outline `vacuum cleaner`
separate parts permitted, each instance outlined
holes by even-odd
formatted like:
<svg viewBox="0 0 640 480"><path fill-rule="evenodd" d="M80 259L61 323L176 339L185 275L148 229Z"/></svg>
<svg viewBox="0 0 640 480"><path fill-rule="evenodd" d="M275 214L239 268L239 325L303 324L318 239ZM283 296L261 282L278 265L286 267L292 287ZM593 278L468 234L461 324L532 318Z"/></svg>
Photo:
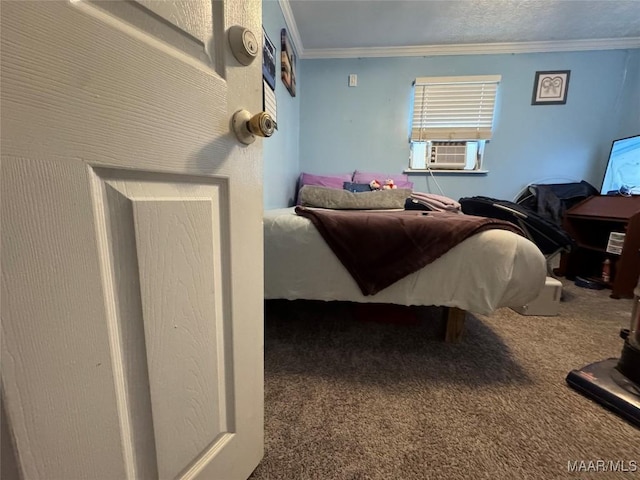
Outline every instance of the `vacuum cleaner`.
<svg viewBox="0 0 640 480"><path fill-rule="evenodd" d="M619 415L635 426L640 428L640 280L634 292L634 301L630 328L621 330L620 335L624 340L624 345L619 359L613 358L590 364L579 370L573 370L565 377L568 385L587 397L595 401Z"/></svg>

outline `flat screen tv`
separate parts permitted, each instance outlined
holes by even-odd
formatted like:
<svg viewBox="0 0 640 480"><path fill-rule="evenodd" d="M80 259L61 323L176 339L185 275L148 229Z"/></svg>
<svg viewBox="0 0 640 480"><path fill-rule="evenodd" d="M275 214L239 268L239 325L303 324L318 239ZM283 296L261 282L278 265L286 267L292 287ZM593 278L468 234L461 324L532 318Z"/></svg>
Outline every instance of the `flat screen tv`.
<svg viewBox="0 0 640 480"><path fill-rule="evenodd" d="M626 196L635 195L640 195L640 135L624 138L613 141L600 193L603 195L622 195Z"/></svg>

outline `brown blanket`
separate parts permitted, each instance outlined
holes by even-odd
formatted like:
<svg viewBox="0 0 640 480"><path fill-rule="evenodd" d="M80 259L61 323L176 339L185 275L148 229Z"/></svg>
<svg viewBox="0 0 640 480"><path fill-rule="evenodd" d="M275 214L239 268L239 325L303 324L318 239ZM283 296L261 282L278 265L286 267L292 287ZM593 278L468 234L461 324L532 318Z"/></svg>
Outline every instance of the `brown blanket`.
<svg viewBox="0 0 640 480"><path fill-rule="evenodd" d="M364 295L372 295L387 287L405 276L416 271L430 263L467 238L488 229L494 228L508 230L522 235L522 231L515 225L502 220L443 212L404 211L384 212L365 212L318 210L301 207L296 207L296 213L310 219L338 258L354 278Z"/></svg>

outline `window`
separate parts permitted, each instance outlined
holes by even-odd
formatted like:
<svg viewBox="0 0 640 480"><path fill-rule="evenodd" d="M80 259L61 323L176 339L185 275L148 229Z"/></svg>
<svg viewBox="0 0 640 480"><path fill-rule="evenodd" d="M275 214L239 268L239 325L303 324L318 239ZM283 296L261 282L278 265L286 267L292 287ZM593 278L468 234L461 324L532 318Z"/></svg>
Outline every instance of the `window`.
<svg viewBox="0 0 640 480"><path fill-rule="evenodd" d="M497 88L501 79L499 75L487 76L437 77L418 77L414 83L413 109L410 138L412 145L412 158L410 169L443 169L480 171L485 142L491 139L496 101ZM457 160L452 160L450 153L457 152Z"/></svg>

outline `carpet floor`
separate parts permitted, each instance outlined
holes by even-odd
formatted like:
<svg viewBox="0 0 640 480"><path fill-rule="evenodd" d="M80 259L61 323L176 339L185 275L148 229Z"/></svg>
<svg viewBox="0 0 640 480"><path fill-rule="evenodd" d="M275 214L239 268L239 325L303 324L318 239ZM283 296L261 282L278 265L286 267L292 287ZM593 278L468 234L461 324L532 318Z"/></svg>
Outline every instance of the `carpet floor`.
<svg viewBox="0 0 640 480"><path fill-rule="evenodd" d="M414 321L384 323L362 317L353 303L267 301L265 319L265 456L250 479L495 479L640 478L640 430L569 388L564 381L568 371L605 358L618 357L623 346L618 331L630 323L632 300L611 300L608 291L585 290L565 281L564 297L558 317L522 316L509 309L500 309L490 316L468 315L465 336L459 344L447 344L442 341L441 309L434 307L414 308ZM635 473L569 472L569 462L610 461L627 470L638 468Z"/></svg>

